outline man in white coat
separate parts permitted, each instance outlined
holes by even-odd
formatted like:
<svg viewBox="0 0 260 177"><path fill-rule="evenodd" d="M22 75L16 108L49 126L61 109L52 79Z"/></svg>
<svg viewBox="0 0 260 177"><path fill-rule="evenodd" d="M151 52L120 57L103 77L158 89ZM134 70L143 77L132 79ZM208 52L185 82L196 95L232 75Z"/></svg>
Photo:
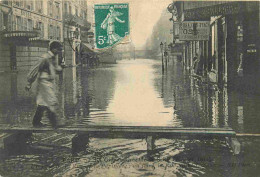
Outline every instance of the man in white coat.
<svg viewBox="0 0 260 177"><path fill-rule="evenodd" d="M41 127L45 126L41 121L44 111L47 111L47 116L51 123L52 127L57 128L57 117L58 101L56 91L55 76L57 71L61 71L62 69L58 64L58 54L62 49L62 45L58 42L53 42L49 44L50 51L41 56L38 62L32 68L27 76L28 85L24 88L29 91L33 82L37 79L36 101L37 105L37 109L34 116L32 123L34 127Z"/></svg>

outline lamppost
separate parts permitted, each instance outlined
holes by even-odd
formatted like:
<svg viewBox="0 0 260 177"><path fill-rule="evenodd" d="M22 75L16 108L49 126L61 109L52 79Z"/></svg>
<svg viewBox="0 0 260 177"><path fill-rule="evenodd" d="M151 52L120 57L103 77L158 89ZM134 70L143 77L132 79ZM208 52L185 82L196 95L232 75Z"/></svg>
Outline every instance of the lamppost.
<svg viewBox="0 0 260 177"><path fill-rule="evenodd" d="M165 41L164 46L164 54L166 66L166 70L167 68L168 63L167 60L167 45Z"/></svg>
<svg viewBox="0 0 260 177"><path fill-rule="evenodd" d="M161 41L160 46L162 57L162 73L164 73L164 67L163 54L163 43Z"/></svg>

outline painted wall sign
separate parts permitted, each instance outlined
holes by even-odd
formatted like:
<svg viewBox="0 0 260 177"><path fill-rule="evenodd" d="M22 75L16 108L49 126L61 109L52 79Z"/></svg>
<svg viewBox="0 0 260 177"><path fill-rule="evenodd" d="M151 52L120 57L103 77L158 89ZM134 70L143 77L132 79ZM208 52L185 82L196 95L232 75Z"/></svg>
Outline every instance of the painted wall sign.
<svg viewBox="0 0 260 177"><path fill-rule="evenodd" d="M179 24L179 40L185 41L189 41L189 40L193 41L200 40L209 40L210 28L210 22L208 21L186 21Z"/></svg>
<svg viewBox="0 0 260 177"><path fill-rule="evenodd" d="M95 28L95 44L96 48L100 49L107 48L119 43L125 38L129 36L129 4L96 4L94 6Z"/></svg>
<svg viewBox="0 0 260 177"><path fill-rule="evenodd" d="M227 2L229 3L220 4L212 6L207 7L203 7L194 9L189 9L184 11L184 16L185 20L196 20L208 18L211 16L226 15L230 14L234 14L238 13L242 10L241 7L242 7L241 2Z"/></svg>

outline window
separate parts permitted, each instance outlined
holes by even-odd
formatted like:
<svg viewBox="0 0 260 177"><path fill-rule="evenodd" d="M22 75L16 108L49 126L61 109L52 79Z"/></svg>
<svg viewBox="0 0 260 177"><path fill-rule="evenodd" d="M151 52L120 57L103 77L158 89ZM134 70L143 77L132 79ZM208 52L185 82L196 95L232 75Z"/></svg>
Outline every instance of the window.
<svg viewBox="0 0 260 177"><path fill-rule="evenodd" d="M59 40L61 39L60 28L61 27L57 26L57 32L56 30L57 34L56 36L58 41Z"/></svg>
<svg viewBox="0 0 260 177"><path fill-rule="evenodd" d="M40 31L40 36L43 37L44 37L44 24L42 22L38 22L36 26L37 29L40 29L41 33Z"/></svg>
<svg viewBox="0 0 260 177"><path fill-rule="evenodd" d="M67 14L68 12L68 10L67 7L68 9L67 2L65 2L64 7L64 13Z"/></svg>
<svg viewBox="0 0 260 177"><path fill-rule="evenodd" d="M8 15L4 13L3 14L3 24L4 28L2 28L7 30L8 24Z"/></svg>
<svg viewBox="0 0 260 177"><path fill-rule="evenodd" d="M22 18L21 16L22 26L22 31L27 31L27 24L28 20L26 18Z"/></svg>
<svg viewBox="0 0 260 177"><path fill-rule="evenodd" d="M22 29L22 21L20 16L16 16L16 21L17 27L16 25L16 30L21 31Z"/></svg>
<svg viewBox="0 0 260 177"><path fill-rule="evenodd" d="M43 0L36 0L35 8L38 13L42 13L43 11L42 12L43 4Z"/></svg>
<svg viewBox="0 0 260 177"><path fill-rule="evenodd" d="M2 0L2 3L8 5L9 3L9 1L7 0Z"/></svg>
<svg viewBox="0 0 260 177"><path fill-rule="evenodd" d="M78 10L76 6L75 9L75 15L78 16Z"/></svg>
<svg viewBox="0 0 260 177"><path fill-rule="evenodd" d="M71 4L70 6L69 4L69 14L72 14Z"/></svg>
<svg viewBox="0 0 260 177"><path fill-rule="evenodd" d="M9 26L13 26L11 28L12 31L16 31L17 30L16 25L16 16L14 15L12 15L11 19L12 17L12 24Z"/></svg>
<svg viewBox="0 0 260 177"><path fill-rule="evenodd" d="M21 6L20 0L16 0L15 3L16 6L20 7L20 4Z"/></svg>
<svg viewBox="0 0 260 177"><path fill-rule="evenodd" d="M52 25L49 25L48 30L48 38L51 39L52 39Z"/></svg>
<svg viewBox="0 0 260 177"><path fill-rule="evenodd" d="M51 1L49 1L48 4L48 14L49 16L53 16L53 5Z"/></svg>
<svg viewBox="0 0 260 177"><path fill-rule="evenodd" d="M29 31L33 31L33 21L30 19L28 19L28 21L27 26L28 24L27 30Z"/></svg>
<svg viewBox="0 0 260 177"><path fill-rule="evenodd" d="M55 7L56 17L58 19L60 19L60 8L58 3L55 3Z"/></svg>
<svg viewBox="0 0 260 177"><path fill-rule="evenodd" d="M34 5L32 0L31 1L27 1L23 2L27 4L26 5L25 7L30 10L34 10L33 5Z"/></svg>

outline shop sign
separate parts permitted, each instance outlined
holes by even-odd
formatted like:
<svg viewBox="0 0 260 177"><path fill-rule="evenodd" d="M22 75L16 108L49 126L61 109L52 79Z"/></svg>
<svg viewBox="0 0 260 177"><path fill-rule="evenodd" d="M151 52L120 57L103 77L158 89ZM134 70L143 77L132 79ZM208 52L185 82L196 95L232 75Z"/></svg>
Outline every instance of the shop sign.
<svg viewBox="0 0 260 177"><path fill-rule="evenodd" d="M185 21L181 23L180 22L179 29L179 40L186 41L192 41L205 40L209 40L210 28L210 22L208 21Z"/></svg>
<svg viewBox="0 0 260 177"><path fill-rule="evenodd" d="M184 12L185 20L189 20L202 19L208 18L212 16L226 15L231 14L235 14L239 13L242 9L241 8L241 2L229 2L225 3L211 6L197 8L193 9L185 10Z"/></svg>

